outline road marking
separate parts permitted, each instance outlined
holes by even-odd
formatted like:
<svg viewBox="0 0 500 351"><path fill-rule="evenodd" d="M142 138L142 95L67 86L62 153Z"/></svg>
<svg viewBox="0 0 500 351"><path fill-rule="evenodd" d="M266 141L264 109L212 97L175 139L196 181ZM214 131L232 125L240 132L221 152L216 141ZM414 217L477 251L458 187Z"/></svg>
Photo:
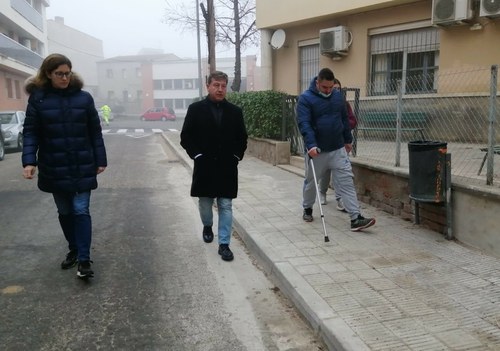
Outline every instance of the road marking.
<svg viewBox="0 0 500 351"><path fill-rule="evenodd" d="M127 132L127 129L118 129L117 132L119 134L123 134Z"/></svg>

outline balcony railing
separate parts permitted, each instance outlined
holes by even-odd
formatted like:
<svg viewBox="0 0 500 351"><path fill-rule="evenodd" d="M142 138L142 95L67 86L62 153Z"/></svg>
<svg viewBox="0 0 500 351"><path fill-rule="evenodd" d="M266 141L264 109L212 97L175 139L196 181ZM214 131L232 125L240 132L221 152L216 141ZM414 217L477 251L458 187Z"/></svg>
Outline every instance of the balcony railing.
<svg viewBox="0 0 500 351"><path fill-rule="evenodd" d="M43 59L41 56L15 41L4 35L0 33L0 55L4 56L32 67L37 69L41 66Z"/></svg>
<svg viewBox="0 0 500 351"><path fill-rule="evenodd" d="M10 0L11 7L19 13L37 28L41 31L43 31L43 20L42 15L38 12L25 0Z"/></svg>

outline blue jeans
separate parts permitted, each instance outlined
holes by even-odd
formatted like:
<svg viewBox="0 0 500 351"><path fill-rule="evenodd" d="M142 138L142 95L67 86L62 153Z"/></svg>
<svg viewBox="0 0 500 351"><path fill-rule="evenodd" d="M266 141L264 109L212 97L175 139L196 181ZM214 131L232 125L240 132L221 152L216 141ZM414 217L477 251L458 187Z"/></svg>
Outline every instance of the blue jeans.
<svg viewBox="0 0 500 351"><path fill-rule="evenodd" d="M229 244L230 242L232 227L232 199L228 198L216 198L217 203L218 215L218 244ZM201 220L204 226L213 226L213 208L214 198L200 197L199 200L199 209Z"/></svg>
<svg viewBox="0 0 500 351"><path fill-rule="evenodd" d="M91 218L89 210L90 197L91 191L77 193L53 193L53 197L59 213L59 220L70 250L76 249L78 253L78 262L86 261L90 260L90 250L92 234L92 229Z"/></svg>

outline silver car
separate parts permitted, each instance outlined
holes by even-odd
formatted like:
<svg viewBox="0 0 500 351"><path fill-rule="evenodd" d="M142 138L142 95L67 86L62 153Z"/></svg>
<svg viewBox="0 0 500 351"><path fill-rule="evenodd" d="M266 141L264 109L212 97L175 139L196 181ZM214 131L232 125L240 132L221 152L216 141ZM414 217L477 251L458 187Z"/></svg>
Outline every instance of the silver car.
<svg viewBox="0 0 500 351"><path fill-rule="evenodd" d="M3 130L0 129L0 161L2 161L3 160L5 155L4 140L4 136Z"/></svg>
<svg viewBox="0 0 500 351"><path fill-rule="evenodd" d="M0 111L0 120L1 128L4 134L4 143L6 149L11 149L22 150L23 144L23 125L25 117L25 111Z"/></svg>

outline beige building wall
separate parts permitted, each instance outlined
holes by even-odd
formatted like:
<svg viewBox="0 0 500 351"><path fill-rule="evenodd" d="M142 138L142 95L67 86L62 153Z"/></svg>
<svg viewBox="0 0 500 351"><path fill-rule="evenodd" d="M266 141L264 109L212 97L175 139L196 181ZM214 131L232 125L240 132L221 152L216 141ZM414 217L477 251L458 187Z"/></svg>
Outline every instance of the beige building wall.
<svg viewBox="0 0 500 351"><path fill-rule="evenodd" d="M273 31L279 28L285 29L286 39L283 47L272 51L272 89L292 94L301 94L299 78L299 46L308 43L319 43L319 30L342 25L347 27L352 34L352 42L347 56L337 61L325 56L320 56L320 67L330 67L345 86L365 87L369 78L369 56L370 34L382 31L401 30L416 27L431 27L432 0L418 1L377 1L375 6L373 1L331 1L311 6L302 1L288 0L279 0L275 1L257 0L257 23L259 28ZM500 64L500 19L490 19L483 17L476 17L468 24L457 26L439 27L440 37L439 73L462 71L488 67L494 64ZM474 77L474 72L463 76L464 85L441 86L439 93L462 91L466 85L469 92L474 92L475 88L467 83ZM477 30L469 29L475 23L480 23L483 29Z"/></svg>

